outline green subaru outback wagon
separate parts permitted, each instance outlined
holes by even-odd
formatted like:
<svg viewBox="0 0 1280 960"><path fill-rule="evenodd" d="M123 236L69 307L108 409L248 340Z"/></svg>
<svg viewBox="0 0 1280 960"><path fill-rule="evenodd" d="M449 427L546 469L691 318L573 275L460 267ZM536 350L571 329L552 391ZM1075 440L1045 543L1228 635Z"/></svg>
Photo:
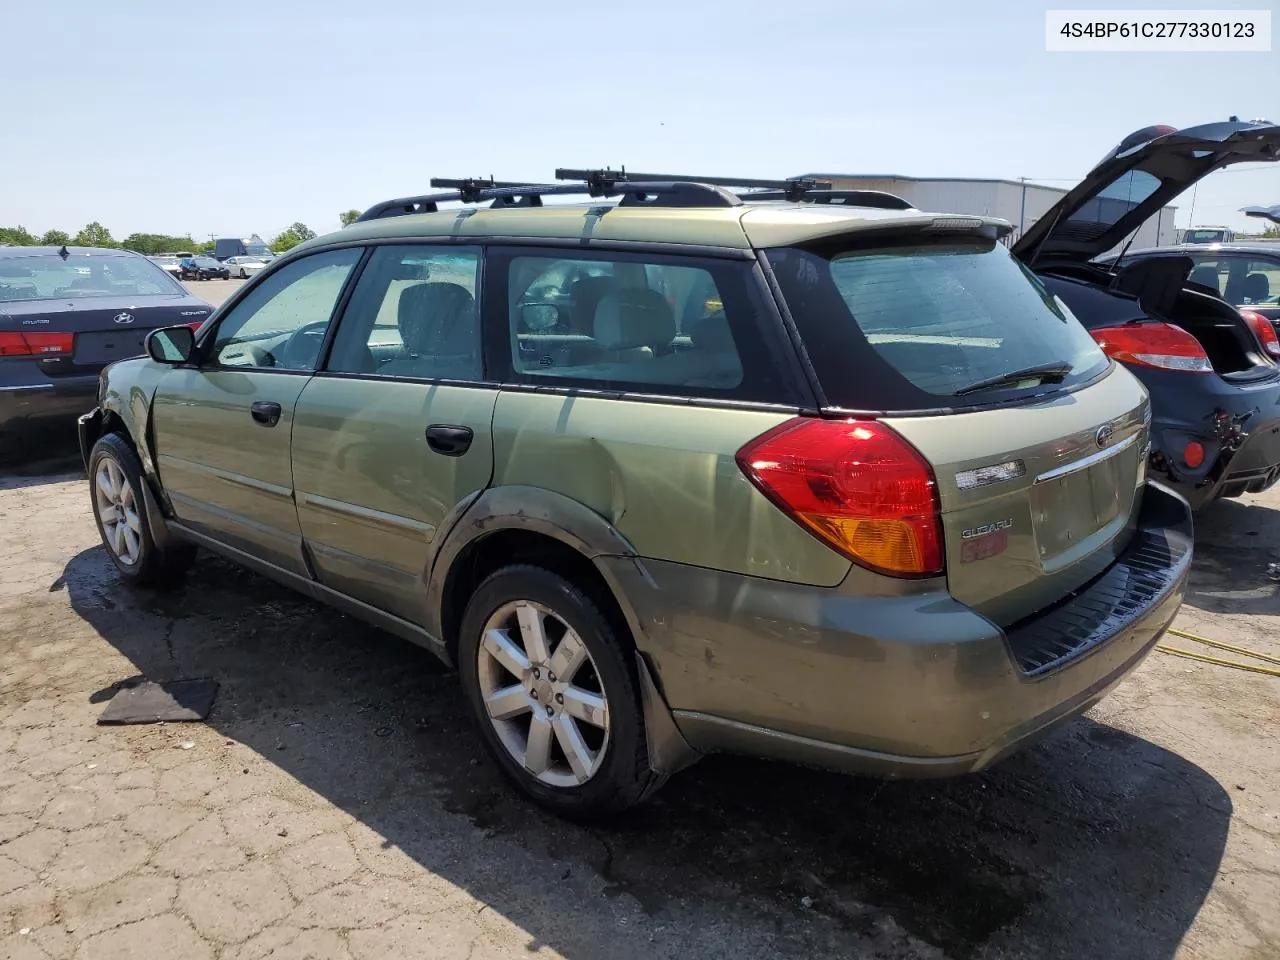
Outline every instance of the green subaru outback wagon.
<svg viewBox="0 0 1280 960"><path fill-rule="evenodd" d="M1177 613L1192 553L1187 503L1146 476L1149 412L1145 391L1007 251L1003 221L921 212L889 194L832 191L826 183L669 177L605 171L561 171L551 185L433 180L447 192L380 203L352 226L298 247L251 279L202 325L153 331L145 355L105 370L97 408L80 421L94 514L119 575L141 585L175 580L203 547L422 645L458 668L464 698L494 759L523 792L561 814L587 816L628 808L701 754L724 751L893 777L953 775L982 769L1098 701L1144 658ZM586 202L543 203L544 196L573 193Z"/></svg>

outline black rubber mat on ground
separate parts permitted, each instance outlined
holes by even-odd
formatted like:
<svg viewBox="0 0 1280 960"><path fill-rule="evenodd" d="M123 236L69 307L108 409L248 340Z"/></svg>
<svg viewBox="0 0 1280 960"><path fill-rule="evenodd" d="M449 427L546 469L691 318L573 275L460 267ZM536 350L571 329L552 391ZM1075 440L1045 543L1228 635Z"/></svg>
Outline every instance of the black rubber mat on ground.
<svg viewBox="0 0 1280 960"><path fill-rule="evenodd" d="M218 682L207 679L196 679L163 683L145 682L120 688L96 722L103 725L141 724L163 722L200 721L205 719L210 711L218 691Z"/></svg>

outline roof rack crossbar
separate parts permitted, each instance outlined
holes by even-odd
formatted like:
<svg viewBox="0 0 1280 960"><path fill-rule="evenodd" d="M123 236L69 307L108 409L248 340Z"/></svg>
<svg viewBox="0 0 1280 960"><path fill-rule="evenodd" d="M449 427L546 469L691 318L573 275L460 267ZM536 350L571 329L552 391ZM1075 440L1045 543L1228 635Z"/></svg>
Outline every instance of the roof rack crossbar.
<svg viewBox="0 0 1280 960"><path fill-rule="evenodd" d="M604 196L620 185L636 186L642 183L673 184L701 184L713 187L729 187L767 189L784 191L790 199L797 199L807 192L829 188L830 184L812 179L788 179L782 180L753 178L642 173L627 171L625 166L614 172L611 168L597 169L558 168L555 173L556 180L583 180Z"/></svg>

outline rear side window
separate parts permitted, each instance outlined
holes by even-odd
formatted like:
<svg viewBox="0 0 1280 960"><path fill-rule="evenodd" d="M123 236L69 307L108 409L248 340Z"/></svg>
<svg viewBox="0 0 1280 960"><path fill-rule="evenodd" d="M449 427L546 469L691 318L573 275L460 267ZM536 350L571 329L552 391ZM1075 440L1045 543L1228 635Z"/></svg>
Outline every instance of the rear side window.
<svg viewBox="0 0 1280 960"><path fill-rule="evenodd" d="M509 259L492 264L492 276L506 280L505 314L511 371L515 380L527 383L637 392L773 401L787 400L778 371L780 350L765 345L766 316L750 262L623 254L593 256L513 252Z"/></svg>
<svg viewBox="0 0 1280 960"><path fill-rule="evenodd" d="M1098 346L1061 301L1051 294L996 241L967 241L912 243L857 249L830 248L821 252L790 248L770 250L768 256L828 400L834 405L863 410L909 410L989 403L1019 389L1038 394L1089 380L1109 365ZM1032 378L975 390L980 383L1045 365L1066 365L1068 370L1054 377L1054 384Z"/></svg>

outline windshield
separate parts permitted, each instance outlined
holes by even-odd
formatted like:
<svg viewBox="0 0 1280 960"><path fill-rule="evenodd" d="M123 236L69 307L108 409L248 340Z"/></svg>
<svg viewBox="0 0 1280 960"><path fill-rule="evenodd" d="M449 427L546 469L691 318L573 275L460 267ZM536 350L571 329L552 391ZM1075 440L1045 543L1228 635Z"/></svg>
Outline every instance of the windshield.
<svg viewBox="0 0 1280 960"><path fill-rule="evenodd" d="M1209 243L1222 242L1225 238L1225 231L1219 230L1189 230L1184 238L1184 242L1189 243Z"/></svg>
<svg viewBox="0 0 1280 960"><path fill-rule="evenodd" d="M1037 394L1087 381L1108 367L1108 359L1063 303L1048 293L1036 278L995 241L911 242L865 249L836 249L822 253L796 249L770 250L768 256L825 393L832 404L853 409L921 409L990 402L1001 394L1033 386ZM975 392L972 387L1029 369L1043 371ZM864 363L869 351L878 363Z"/></svg>
<svg viewBox="0 0 1280 960"><path fill-rule="evenodd" d="M129 256L72 256L65 260L55 254L0 260L0 301L109 297L116 296L180 295L185 292L161 269L147 259Z"/></svg>

